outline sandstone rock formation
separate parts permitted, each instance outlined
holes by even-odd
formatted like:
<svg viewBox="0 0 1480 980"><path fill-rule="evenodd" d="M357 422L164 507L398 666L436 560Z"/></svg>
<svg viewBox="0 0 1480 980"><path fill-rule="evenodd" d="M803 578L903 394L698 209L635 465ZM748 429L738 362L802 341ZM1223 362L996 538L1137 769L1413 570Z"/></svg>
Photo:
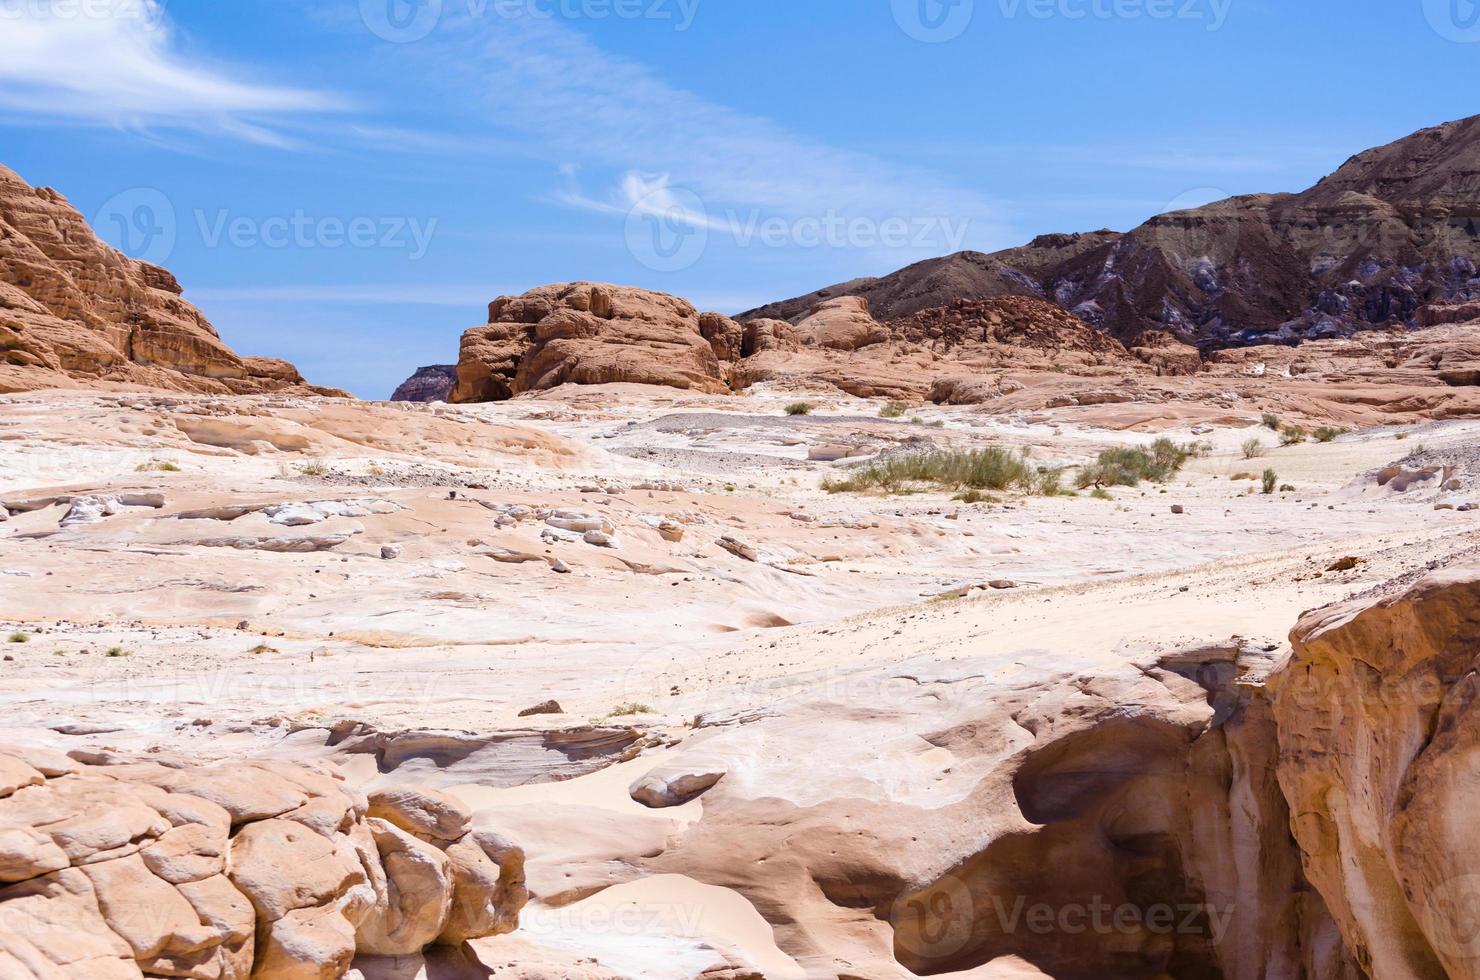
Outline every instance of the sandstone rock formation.
<svg viewBox="0 0 1480 980"><path fill-rule="evenodd" d="M727 391L721 357L737 357L744 337L739 324L714 314L700 315L688 302L673 296L629 287L587 283L545 285L518 297L500 297L490 304L488 325L467 331L463 337L452 402L502 401L524 392L553 388L563 384L644 383L708 392Z"/></svg>
<svg viewBox="0 0 1480 980"><path fill-rule="evenodd" d="M457 380L457 365L431 365L418 368L407 380L397 387L390 400L400 402L443 402L447 401Z"/></svg>
<svg viewBox="0 0 1480 980"><path fill-rule="evenodd" d="M867 300L878 318L894 319L959 300L1021 295L1051 299L1120 340L1134 344L1146 331L1163 331L1204 349L1345 335L1374 326L1420 322L1419 309L1429 303L1464 304L1480 300L1480 192L1472 177L1480 166L1480 116L1421 131L1390 145L1360 154L1304 193L1251 195L1157 216L1132 232L1043 236L1026 246L989 255L969 251L920 263L883 278L854 280L742 314L740 320L764 317L796 322L820 301L853 295Z"/></svg>
<svg viewBox="0 0 1480 980"><path fill-rule="evenodd" d="M126 257L97 238L84 219L55 189L31 187L15 173L0 165L0 392L112 382L185 391L227 394L285 391L306 394L345 394L309 386L292 366L280 360L239 356L226 345L200 311L181 298L181 286L167 270Z"/></svg>
<svg viewBox="0 0 1480 980"><path fill-rule="evenodd" d="M1292 825L1309 879L1325 899L1347 945L1372 978L1480 978L1480 855L1472 831L1480 721L1476 683L1480 637L1480 567L1462 566L1434 573L1405 590L1376 601L1360 600L1308 614L1294 632L1294 656L1273 682L1280 746L1279 779L1295 816Z"/></svg>
<svg viewBox="0 0 1480 980"><path fill-rule="evenodd" d="M525 900L522 852L493 834L469 831L468 814L436 792L402 788L366 799L330 770L271 761L202 766L177 757L126 758L109 753L76 753L81 761L35 746L0 745L0 975L9 980L181 977L215 980L333 980L346 974L357 955L417 958L429 944L453 945L514 930Z"/></svg>

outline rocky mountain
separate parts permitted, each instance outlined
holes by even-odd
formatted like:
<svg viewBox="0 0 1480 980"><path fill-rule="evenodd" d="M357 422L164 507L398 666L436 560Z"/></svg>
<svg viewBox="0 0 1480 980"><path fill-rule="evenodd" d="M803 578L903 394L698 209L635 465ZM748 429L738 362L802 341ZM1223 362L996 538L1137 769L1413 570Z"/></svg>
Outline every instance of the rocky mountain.
<svg viewBox="0 0 1480 980"><path fill-rule="evenodd" d="M1159 215L1133 231L1043 236L1024 247L991 254L964 252L920 263L881 278L855 280L741 314L740 321L763 318L797 321L821 301L840 296L861 296L881 319L893 319L956 301L1020 294L1053 301L1120 340L1133 342L1151 330L1206 349L1341 336L1374 326L1418 324L1426 305L1480 300L1480 120L1478 116L1421 131L1395 143L1359 154L1312 188L1297 194L1262 194L1232 198L1199 208Z"/></svg>
<svg viewBox="0 0 1480 980"><path fill-rule="evenodd" d="M310 386L292 365L277 359L239 356L225 344L202 313L183 299L181 286L168 270L132 259L101 241L74 207L55 189L32 187L12 171L0 166L0 392L97 384L103 382L214 394L247 394L274 391L339 395L348 393Z"/></svg>
<svg viewBox="0 0 1480 980"><path fill-rule="evenodd" d="M412 375L395 390L391 397L391 401L408 402L428 402L447 401L456 382L457 374L456 365L431 365L418 368Z"/></svg>

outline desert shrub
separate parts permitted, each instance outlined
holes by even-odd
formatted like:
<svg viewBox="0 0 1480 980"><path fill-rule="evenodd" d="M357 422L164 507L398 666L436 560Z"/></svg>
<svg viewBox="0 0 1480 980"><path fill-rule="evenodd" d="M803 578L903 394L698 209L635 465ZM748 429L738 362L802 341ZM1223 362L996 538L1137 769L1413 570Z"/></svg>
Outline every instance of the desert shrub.
<svg viewBox="0 0 1480 980"><path fill-rule="evenodd" d="M1046 467L1039 470L1035 481L1034 490L1038 495L1051 497L1062 495L1064 491L1062 483L1063 468L1050 468Z"/></svg>
<svg viewBox="0 0 1480 980"><path fill-rule="evenodd" d="M1262 490L1265 495L1269 495L1274 493L1278 484L1278 476L1275 470L1271 469L1266 469L1262 476Z"/></svg>
<svg viewBox="0 0 1480 980"><path fill-rule="evenodd" d="M1149 448L1120 448L1103 451L1095 463L1081 468L1077 478L1077 486L1081 489L1109 486L1137 486L1143 481L1163 483L1175 476L1195 453L1193 446L1182 446L1167 438L1157 439Z"/></svg>
<svg viewBox="0 0 1480 980"><path fill-rule="evenodd" d="M653 714L657 713L654 708L646 704L631 702L619 705L612 712L612 717L626 717L638 715Z"/></svg>
<svg viewBox="0 0 1480 980"><path fill-rule="evenodd" d="M903 417L906 413L909 407L904 401L889 401L879 412L880 417L888 419L895 419Z"/></svg>
<svg viewBox="0 0 1480 980"><path fill-rule="evenodd" d="M975 504L987 502L991 502L993 498L977 490L969 490L957 495L953 499L956 501L968 504Z"/></svg>
<svg viewBox="0 0 1480 980"><path fill-rule="evenodd" d="M1252 438L1245 441L1241 446L1244 459L1253 459L1261 457L1265 454L1265 447L1261 440L1257 438Z"/></svg>
<svg viewBox="0 0 1480 980"><path fill-rule="evenodd" d="M30 638L27 633L20 631L15 631L10 634L8 639L10 643L19 644L27 643Z"/></svg>
<svg viewBox="0 0 1480 980"><path fill-rule="evenodd" d="M128 657L130 654L121 647L111 647L106 652L106 656L110 658L119 658Z"/></svg>
<svg viewBox="0 0 1480 980"><path fill-rule="evenodd" d="M1281 421L1278 415L1266 412L1262 416L1261 423L1264 427L1274 431L1279 431L1281 427Z"/></svg>
<svg viewBox="0 0 1480 980"><path fill-rule="evenodd" d="M1314 430L1313 437L1318 443L1330 443L1340 436L1346 433L1347 429L1329 426L1322 426Z"/></svg>
<svg viewBox="0 0 1480 980"><path fill-rule="evenodd" d="M806 402L797 402L789 404L785 408L785 413L789 416L803 416L810 415L814 406Z"/></svg>
<svg viewBox="0 0 1480 980"><path fill-rule="evenodd" d="M1279 488L1281 493L1291 493L1298 492L1296 486L1292 484L1284 484Z"/></svg>
<svg viewBox="0 0 1480 980"><path fill-rule="evenodd" d="M1410 433L1406 432L1399 432L1395 434L1394 438L1399 441L1406 440L1409 436Z"/></svg>
<svg viewBox="0 0 1480 980"><path fill-rule="evenodd" d="M326 476L330 473L330 469L326 462L319 458L313 458L297 466L297 471L301 476L316 477L322 477Z"/></svg>
<svg viewBox="0 0 1480 980"><path fill-rule="evenodd" d="M1037 472L1015 454L996 446L979 450L955 452L934 452L905 455L878 461L853 470L846 476L825 480L821 488L830 493L882 490L898 493L913 484L928 484L953 490L1005 490L1011 488L1032 490Z"/></svg>
<svg viewBox="0 0 1480 980"><path fill-rule="evenodd" d="M1089 494L1093 499L1104 500L1114 500L1113 496L1104 487L1097 487Z"/></svg>
<svg viewBox="0 0 1480 980"><path fill-rule="evenodd" d="M180 472L180 467L171 462L165 461L150 461L141 464L135 468L135 472L141 473L152 472Z"/></svg>
<svg viewBox="0 0 1480 980"><path fill-rule="evenodd" d="M1307 436L1307 432L1303 427L1291 425L1282 429L1280 435L1281 446L1288 446L1300 444L1305 442Z"/></svg>

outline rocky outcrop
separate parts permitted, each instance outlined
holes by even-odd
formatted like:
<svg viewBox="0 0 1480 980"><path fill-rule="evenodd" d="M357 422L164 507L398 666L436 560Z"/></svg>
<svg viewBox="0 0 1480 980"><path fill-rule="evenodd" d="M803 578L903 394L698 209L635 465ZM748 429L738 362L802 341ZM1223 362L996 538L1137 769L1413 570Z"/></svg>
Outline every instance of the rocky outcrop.
<svg viewBox="0 0 1480 980"><path fill-rule="evenodd" d="M1428 129L1355 157L1330 176L1303 193L1251 195L1157 216L1132 232L1044 236L1024 247L991 254L965 252L920 263L883 278L855 280L741 314L741 321L761 317L797 322L819 302L849 295L865 298L878 318L894 319L956 301L1020 294L1055 301L1085 321L1134 346L1146 331L1160 331L1203 349L1343 336L1374 326L1442 322L1419 314L1426 305L1450 306L1480 301L1480 192L1472 176L1480 169L1480 116Z"/></svg>
<svg viewBox="0 0 1480 980"><path fill-rule="evenodd" d="M394 391L390 400L397 402L415 402L426 403L447 401L457 380L457 365L431 365L418 368L413 374Z"/></svg>
<svg viewBox="0 0 1480 980"><path fill-rule="evenodd" d="M240 357L227 346L201 312L183 299L181 286L167 270L129 258L101 241L64 196L49 188L33 188L13 172L0 165L0 392L107 382L215 394L245 394L276 391L344 395L338 390L311 388L291 365L275 359Z"/></svg>
<svg viewBox="0 0 1480 980"><path fill-rule="evenodd" d="M629 287L590 283L544 285L518 297L500 297L490 304L488 325L467 331L463 336L452 402L502 401L524 392L548 389L564 384L643 383L713 393L727 390L725 360L733 359L744 345L741 326L714 313L701 316L688 302L673 296Z"/></svg>
<svg viewBox="0 0 1480 980"><path fill-rule="evenodd" d="M104 753L76 753L82 761L30 746L0 745L0 975L10 980L176 977L216 980L333 980L344 975L357 957L395 956L410 964L430 945L452 945L513 931L526 898L521 850L495 835L470 830L468 813L440 793L403 788L365 798L330 770L270 761L203 767L178 758L153 756L142 762Z"/></svg>
<svg viewBox="0 0 1480 980"><path fill-rule="evenodd" d="M1472 836L1476 762L1480 749L1480 712L1477 708L1477 657L1480 653L1480 566L1440 571L1393 595L1335 606L1309 614L1294 632L1294 656L1273 682L1280 748L1279 778L1294 815L1293 826L1308 878L1324 897L1347 944L1373 978L1480 978L1480 936L1474 927L1480 912L1480 855Z"/></svg>

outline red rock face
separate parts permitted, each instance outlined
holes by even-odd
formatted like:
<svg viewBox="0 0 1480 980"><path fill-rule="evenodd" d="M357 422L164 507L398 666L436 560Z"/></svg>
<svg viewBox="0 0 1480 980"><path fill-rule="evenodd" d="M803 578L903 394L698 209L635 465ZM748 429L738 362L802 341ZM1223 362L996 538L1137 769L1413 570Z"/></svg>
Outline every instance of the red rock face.
<svg viewBox="0 0 1480 980"><path fill-rule="evenodd" d="M229 348L201 312L181 298L181 286L167 270L129 258L101 241L66 199L50 188L33 188L11 171L0 166L0 392L107 382L219 394L292 390L308 394L345 394L331 390L310 388L290 363L264 358L243 358Z"/></svg>
<svg viewBox="0 0 1480 980"><path fill-rule="evenodd" d="M1017 295L1054 300L1080 318L1135 347L1147 331L1161 331L1206 350L1261 343L1337 337L1378 325L1433 323L1418 316L1424 305L1480 302L1480 116L1422 131L1391 145L1362 153L1304 193L1252 195L1158 216L1133 231L1043 236L1024 247L991 254L965 252L919 263L883 278L855 280L742 314L739 319L772 318L796 322L822 300L848 296L866 298L876 318L888 321L954 302Z"/></svg>
<svg viewBox="0 0 1480 980"><path fill-rule="evenodd" d="M717 314L700 315L692 305L677 297L630 287L588 283L560 284L540 287L518 297L501 297L490 304L490 323L464 333L452 402L481 402L505 400L523 392L549 389L565 384L641 383L708 392L728 391L726 361L737 356L743 341L741 326Z"/></svg>

